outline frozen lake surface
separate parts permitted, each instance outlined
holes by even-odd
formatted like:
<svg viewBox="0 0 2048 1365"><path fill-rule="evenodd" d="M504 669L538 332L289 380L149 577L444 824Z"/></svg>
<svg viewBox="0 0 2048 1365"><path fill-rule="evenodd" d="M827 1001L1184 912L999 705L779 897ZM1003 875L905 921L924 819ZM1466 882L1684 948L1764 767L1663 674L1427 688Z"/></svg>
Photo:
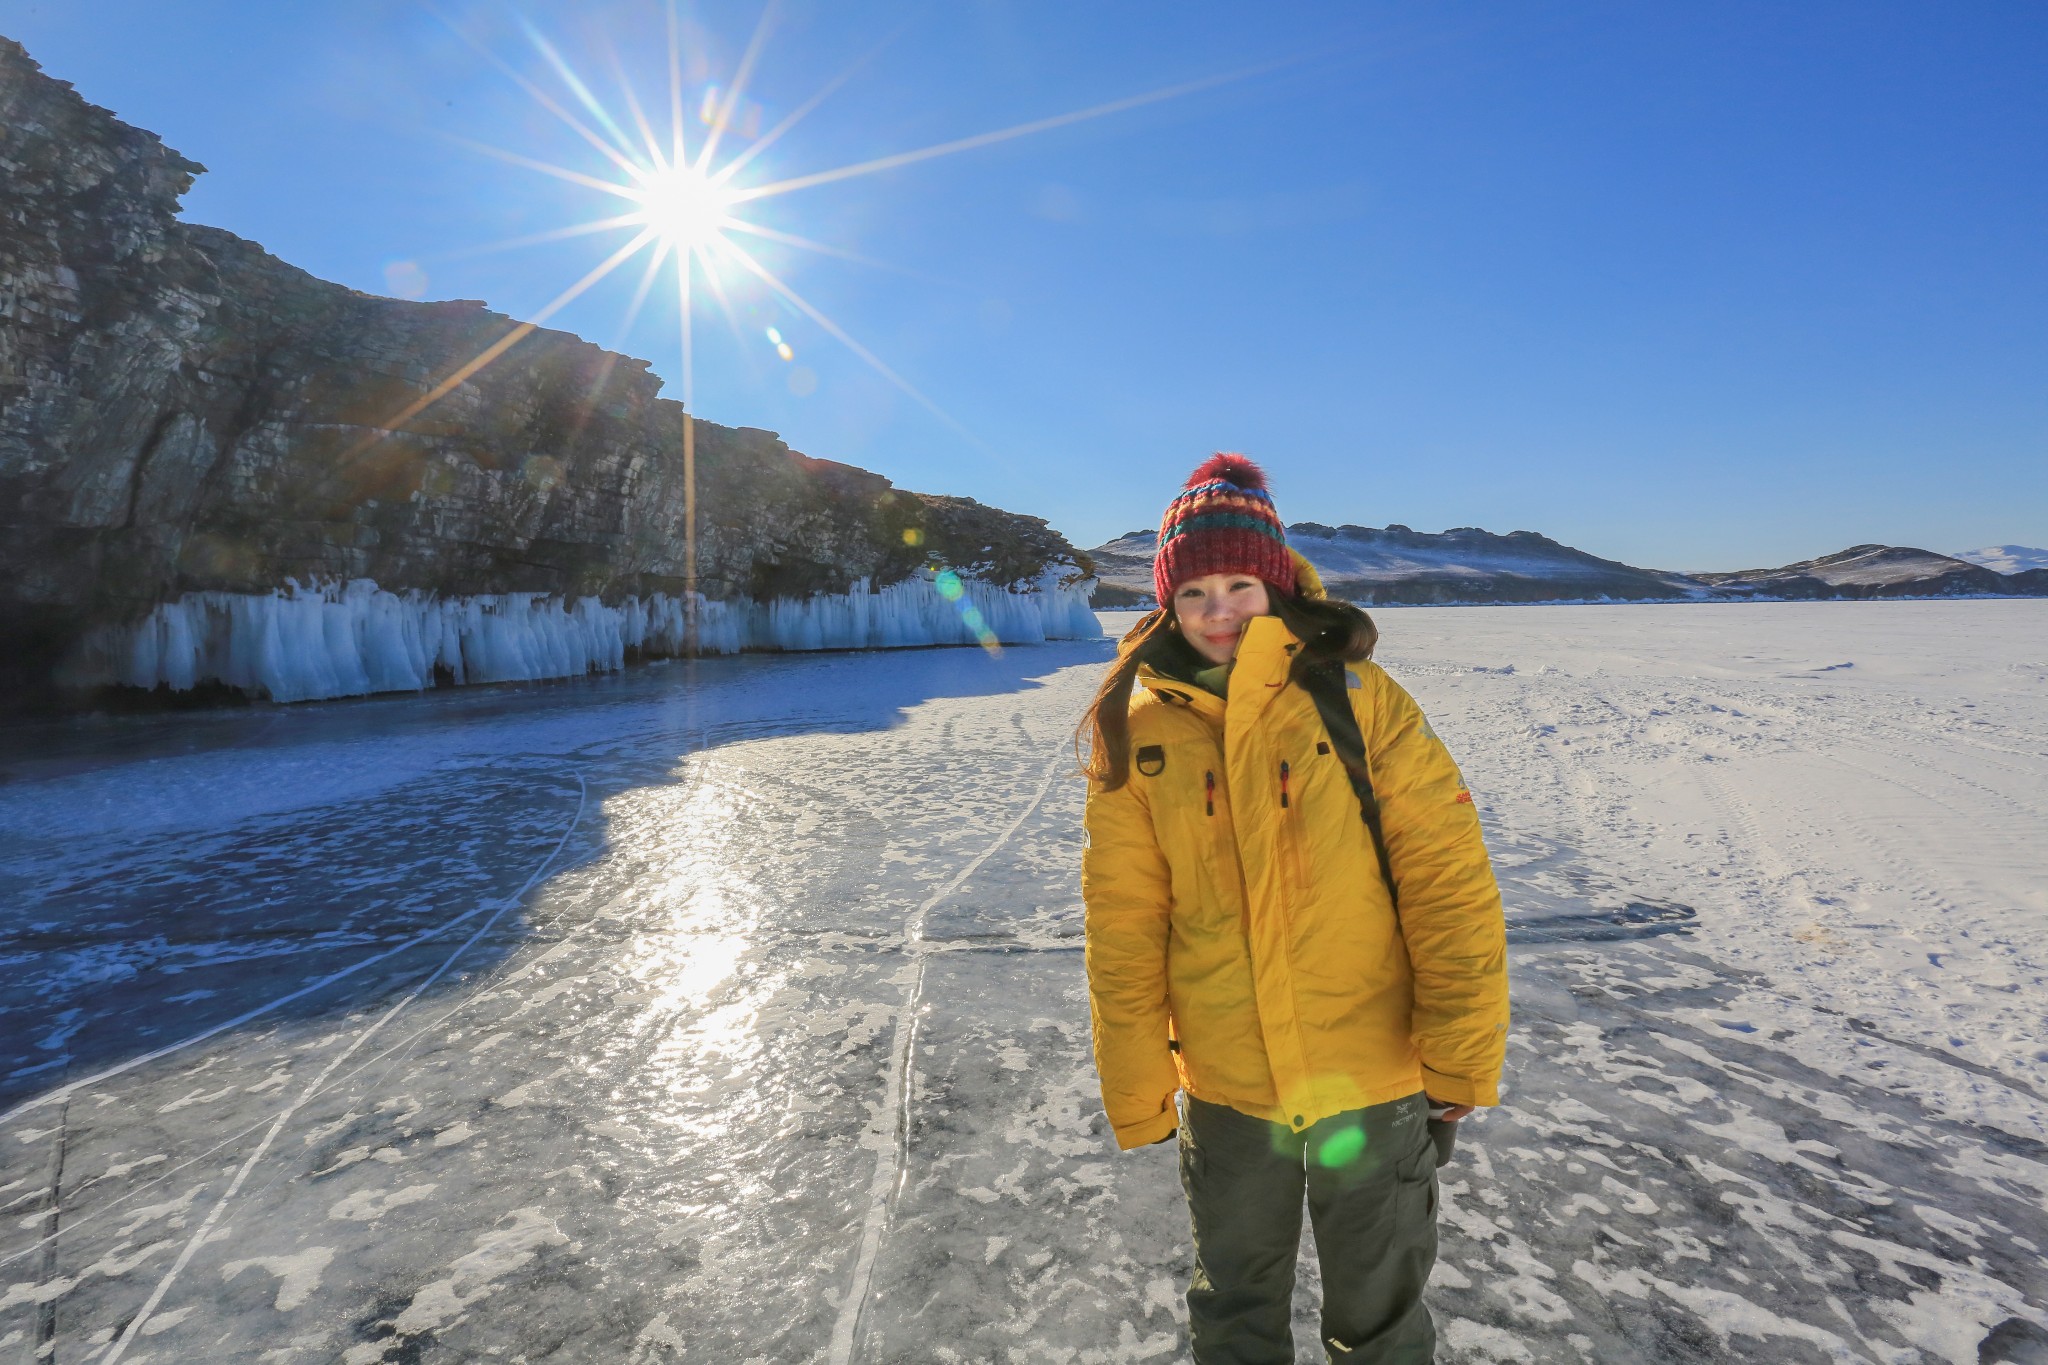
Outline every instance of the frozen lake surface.
<svg viewBox="0 0 2048 1365"><path fill-rule="evenodd" d="M1110 649L1098 644L714 660L569 683L10 729L0 778L0 1357L80 1361L1102 1362L1180 1359L1188 1239L1170 1146L1118 1156L1097 1112L1078 937L1079 788L1067 739ZM1449 1362L2048 1361L2048 601L1382 610L1383 660L1428 708L1476 793L1509 904L1516 1004L1506 1104L1469 1123L1444 1183L1444 1243L1432 1295ZM1303 1360L1312 1359L1313 1261L1297 1309Z"/></svg>

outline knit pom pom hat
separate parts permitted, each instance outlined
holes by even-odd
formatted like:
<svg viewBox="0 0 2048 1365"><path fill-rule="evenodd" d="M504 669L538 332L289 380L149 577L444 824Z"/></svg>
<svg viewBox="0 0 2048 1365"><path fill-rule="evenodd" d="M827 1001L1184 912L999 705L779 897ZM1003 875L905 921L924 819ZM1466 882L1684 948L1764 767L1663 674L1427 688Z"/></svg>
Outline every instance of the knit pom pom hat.
<svg viewBox="0 0 2048 1365"><path fill-rule="evenodd" d="M1159 528L1154 565L1155 591L1161 607L1168 606L1173 588L1190 579L1215 574L1244 574L1257 577L1287 595L1296 591L1296 565L1285 541L1283 528L1268 492L1263 471L1244 455L1220 452L1199 466L1166 509Z"/></svg>

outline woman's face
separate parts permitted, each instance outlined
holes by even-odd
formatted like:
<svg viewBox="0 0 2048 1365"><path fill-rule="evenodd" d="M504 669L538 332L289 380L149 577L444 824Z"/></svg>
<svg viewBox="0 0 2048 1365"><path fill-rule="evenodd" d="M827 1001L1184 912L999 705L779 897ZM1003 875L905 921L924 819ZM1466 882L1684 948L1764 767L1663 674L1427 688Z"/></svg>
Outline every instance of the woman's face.
<svg viewBox="0 0 2048 1365"><path fill-rule="evenodd" d="M1241 574L1217 574L1186 580L1175 588L1172 607L1183 638L1213 665L1233 661L1244 628L1251 619L1270 613L1270 600L1266 584L1256 576Z"/></svg>

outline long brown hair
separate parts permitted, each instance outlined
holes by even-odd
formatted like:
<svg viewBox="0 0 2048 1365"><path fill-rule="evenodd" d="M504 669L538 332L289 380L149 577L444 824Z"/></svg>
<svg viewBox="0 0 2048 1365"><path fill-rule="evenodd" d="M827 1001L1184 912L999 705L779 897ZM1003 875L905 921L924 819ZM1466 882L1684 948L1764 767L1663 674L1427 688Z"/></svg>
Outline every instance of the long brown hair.
<svg viewBox="0 0 2048 1365"><path fill-rule="evenodd" d="M1162 646L1179 643L1183 649L1193 649L1176 640L1177 622L1170 607L1160 607L1144 615L1119 642L1117 656L1077 728L1075 741L1083 772L1102 791L1115 791L1128 781L1130 761L1128 711L1137 671L1142 662L1156 662ZM1370 657L1379 635L1368 613L1347 602L1282 594L1268 585L1271 612L1303 643L1290 668L1290 680L1298 681L1304 669L1333 660L1356 662Z"/></svg>

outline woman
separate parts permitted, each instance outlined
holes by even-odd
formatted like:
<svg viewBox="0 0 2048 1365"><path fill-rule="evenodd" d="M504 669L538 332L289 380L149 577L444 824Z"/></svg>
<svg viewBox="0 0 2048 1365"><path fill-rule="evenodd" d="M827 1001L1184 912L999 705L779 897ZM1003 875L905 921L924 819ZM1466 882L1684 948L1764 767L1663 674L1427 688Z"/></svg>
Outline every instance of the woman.
<svg viewBox="0 0 2048 1365"><path fill-rule="evenodd" d="M1094 1047L1106 1114L1124 1150L1177 1137L1197 1256L1188 1298L1193 1359L1203 1365L1293 1361L1290 1302L1304 1194L1312 1219L1324 1293L1321 1334L1332 1361L1430 1362L1435 1331L1420 1298L1435 1256L1437 1146L1430 1130L1498 1101L1508 1001L1502 909L1469 791L1412 698L1368 658L1377 634L1364 611L1324 599L1315 571L1288 547L1260 470L1240 455L1218 455L1198 468L1163 516L1154 568L1159 605L1128 634L1084 724L1092 733L1083 882Z"/></svg>

